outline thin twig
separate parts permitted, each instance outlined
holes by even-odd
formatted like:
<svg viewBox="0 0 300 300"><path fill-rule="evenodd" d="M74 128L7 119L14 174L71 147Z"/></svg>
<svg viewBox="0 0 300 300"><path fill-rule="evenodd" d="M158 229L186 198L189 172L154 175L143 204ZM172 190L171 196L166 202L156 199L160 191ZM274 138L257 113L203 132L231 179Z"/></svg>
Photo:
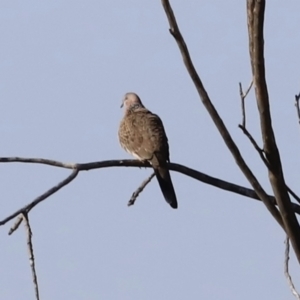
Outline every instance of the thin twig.
<svg viewBox="0 0 300 300"><path fill-rule="evenodd" d="M266 167L269 168L269 165L267 159L265 158L264 151L260 148L255 140L246 128L241 125L238 126L248 138L260 156ZM286 187L288 191L297 202L300 203L300 199L293 190L290 189L288 185L286 185Z"/></svg>
<svg viewBox="0 0 300 300"><path fill-rule="evenodd" d="M25 211L22 215L23 215L24 224L27 235L27 243L29 256L29 260L31 268L34 286L36 299L39 300L39 292L37 276L35 265L35 260L33 251L32 234L32 233L28 217L28 215Z"/></svg>
<svg viewBox="0 0 300 300"><path fill-rule="evenodd" d="M128 206L130 206L134 205L136 200L139 195L144 189L147 185L152 179L155 175L154 171L146 180L144 180L134 193L132 195L128 203Z"/></svg>
<svg viewBox="0 0 300 300"><path fill-rule="evenodd" d="M289 188L290 187L286 185L286 187L288 191L295 200L299 203L300 203L300 199L298 195L296 195L296 193L292 190Z"/></svg>
<svg viewBox="0 0 300 300"><path fill-rule="evenodd" d="M285 252L284 269L284 274L288 282L288 285L293 295L299 300L300 300L300 296L296 289L294 285L291 277L289 273L289 263L288 265L289 259L289 247L290 249L289 242L289 238L290 237L286 236L285 245L286 245Z"/></svg>
<svg viewBox="0 0 300 300"><path fill-rule="evenodd" d="M243 91L242 84L240 81L239 86L239 91L241 100L242 114L242 125L245 129L246 125L246 119L245 104L245 100L252 87L253 83L253 80L251 80L251 82L248 88L245 93Z"/></svg>
<svg viewBox="0 0 300 300"><path fill-rule="evenodd" d="M245 98L244 96L241 81L239 84L239 88L241 101L242 117L242 126L245 127L246 125L246 120L245 105Z"/></svg>
<svg viewBox="0 0 300 300"><path fill-rule="evenodd" d="M266 158L265 157L264 152L258 145L255 140L247 129L247 128L240 124L238 126L248 138L254 147L256 151L257 151L265 165L268 167L268 162Z"/></svg>
<svg viewBox="0 0 300 300"><path fill-rule="evenodd" d="M13 225L10 229L8 233L10 235L15 231L16 231L22 222L23 220L23 214L20 214L16 219L15 223Z"/></svg>
<svg viewBox="0 0 300 300"><path fill-rule="evenodd" d="M252 79L250 84L249 84L248 88L244 94L244 98L246 98L250 91L253 85L253 79Z"/></svg>
<svg viewBox="0 0 300 300"><path fill-rule="evenodd" d="M300 107L299 103L300 97L300 93L297 95L295 95L295 104L297 112L298 120L298 121L300 125Z"/></svg>
<svg viewBox="0 0 300 300"><path fill-rule="evenodd" d="M266 167L269 169L269 164L265 156L263 149L260 148L255 140L246 127L246 120L245 103L245 99L247 96L253 84L253 80L252 80L245 94L244 94L241 83L239 83L239 90L242 106L242 126L241 124L238 126L248 138L260 156ZM300 203L300 198L297 196L295 192L293 192L286 184L286 187L288 191L295 200L299 203ZM299 118L299 123L300 121L300 115L299 102L300 94L295 96L296 100L296 104Z"/></svg>

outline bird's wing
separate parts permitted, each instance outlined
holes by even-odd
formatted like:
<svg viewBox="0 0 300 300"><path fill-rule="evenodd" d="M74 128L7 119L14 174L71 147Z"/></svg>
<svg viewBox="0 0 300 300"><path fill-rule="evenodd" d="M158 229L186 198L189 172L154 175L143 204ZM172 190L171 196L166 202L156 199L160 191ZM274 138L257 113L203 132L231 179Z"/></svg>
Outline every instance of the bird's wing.
<svg viewBox="0 0 300 300"><path fill-rule="evenodd" d="M142 160L151 160L154 153L158 153L157 154L161 160L168 161L169 159L169 151L168 140L161 119L156 115L152 113L146 109L142 109L134 112L131 112L125 115L121 123L119 131L119 139L122 146L128 152Z"/></svg>

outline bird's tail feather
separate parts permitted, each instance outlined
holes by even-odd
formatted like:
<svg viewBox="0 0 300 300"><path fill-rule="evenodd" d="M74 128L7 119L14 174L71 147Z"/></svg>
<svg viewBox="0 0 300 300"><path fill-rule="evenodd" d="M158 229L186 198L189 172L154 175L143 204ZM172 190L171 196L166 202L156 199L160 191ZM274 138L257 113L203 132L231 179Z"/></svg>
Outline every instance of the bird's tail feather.
<svg viewBox="0 0 300 300"><path fill-rule="evenodd" d="M156 167L154 169L159 185L166 201L169 203L172 208L176 209L178 206L177 200L174 188L172 182L170 174L168 169L163 167Z"/></svg>

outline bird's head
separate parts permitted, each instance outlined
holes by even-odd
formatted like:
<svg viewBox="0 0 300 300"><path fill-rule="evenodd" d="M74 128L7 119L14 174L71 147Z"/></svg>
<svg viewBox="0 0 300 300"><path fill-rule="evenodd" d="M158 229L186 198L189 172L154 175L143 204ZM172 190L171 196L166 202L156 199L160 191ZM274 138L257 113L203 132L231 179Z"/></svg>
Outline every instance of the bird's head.
<svg viewBox="0 0 300 300"><path fill-rule="evenodd" d="M138 95L130 92L131 93L126 93L122 101L121 107L121 109L124 105L125 111L133 109L138 108L144 107Z"/></svg>

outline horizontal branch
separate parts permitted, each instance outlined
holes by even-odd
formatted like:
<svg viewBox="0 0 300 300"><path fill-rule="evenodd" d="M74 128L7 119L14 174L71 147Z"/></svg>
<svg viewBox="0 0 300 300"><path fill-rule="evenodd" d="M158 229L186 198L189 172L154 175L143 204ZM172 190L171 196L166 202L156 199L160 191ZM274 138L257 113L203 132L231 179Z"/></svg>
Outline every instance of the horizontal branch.
<svg viewBox="0 0 300 300"><path fill-rule="evenodd" d="M64 186L72 181L77 176L79 172L111 167L142 167L151 168L151 165L137 160L112 160L84 163L65 163L53 160L34 158L9 157L7 158L0 158L0 163L11 163L15 162L22 163L34 163L48 165L50 166L68 169L72 169L74 171L67 178L40 196L30 203L4 219L5 220L0 221L0 226L3 225L21 213L25 212L28 213L32 208L45 199L56 192ZM199 181L221 189L241 195L250 198L261 201L255 191L251 189L232 183L207 175L201 172L176 163L169 163L168 166L171 171L178 172ZM300 215L300 206L292 202L292 208L294 212ZM269 199L272 204L276 205L275 197L268 195Z"/></svg>

